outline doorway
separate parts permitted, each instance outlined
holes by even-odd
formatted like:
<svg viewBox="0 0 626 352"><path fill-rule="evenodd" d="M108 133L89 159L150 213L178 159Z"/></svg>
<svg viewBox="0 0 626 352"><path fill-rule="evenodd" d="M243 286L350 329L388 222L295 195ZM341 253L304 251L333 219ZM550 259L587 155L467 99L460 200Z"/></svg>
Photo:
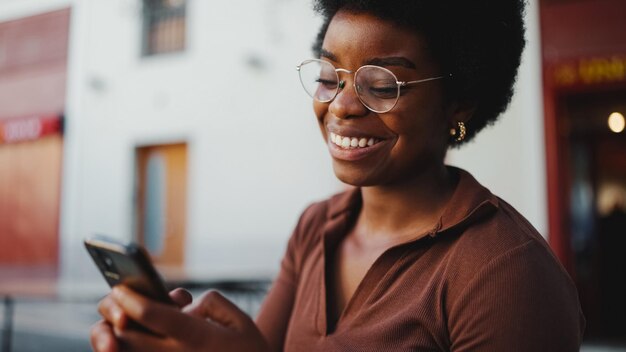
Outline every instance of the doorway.
<svg viewBox="0 0 626 352"><path fill-rule="evenodd" d="M564 193L567 198L568 213L563 215L567 218L574 261L575 275L584 312L587 319L586 339L590 340L611 341L626 343L626 132L624 128L624 116L626 112L626 89L571 93L563 97L560 104L559 125L564 137L563 151L566 170L562 170L561 175L569 175L563 181Z"/></svg>
<svg viewBox="0 0 626 352"><path fill-rule="evenodd" d="M138 242L147 248L156 264L171 267L181 267L184 262L184 256L186 229L187 179L187 143L182 143L140 147L136 149L137 174L136 181L136 198L135 236Z"/></svg>

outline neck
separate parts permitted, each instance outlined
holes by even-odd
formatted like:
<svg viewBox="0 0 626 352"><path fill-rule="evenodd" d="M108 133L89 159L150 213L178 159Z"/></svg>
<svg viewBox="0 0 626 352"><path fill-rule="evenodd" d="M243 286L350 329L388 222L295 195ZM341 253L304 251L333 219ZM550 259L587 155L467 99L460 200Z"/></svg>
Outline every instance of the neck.
<svg viewBox="0 0 626 352"><path fill-rule="evenodd" d="M398 184L370 187L363 187L362 192L363 206L355 228L356 232L361 236L372 238L377 237L384 241L400 241L418 236L435 227L446 205L451 197L455 187L455 182L446 167L442 163L429 169L425 170L415 177Z"/></svg>

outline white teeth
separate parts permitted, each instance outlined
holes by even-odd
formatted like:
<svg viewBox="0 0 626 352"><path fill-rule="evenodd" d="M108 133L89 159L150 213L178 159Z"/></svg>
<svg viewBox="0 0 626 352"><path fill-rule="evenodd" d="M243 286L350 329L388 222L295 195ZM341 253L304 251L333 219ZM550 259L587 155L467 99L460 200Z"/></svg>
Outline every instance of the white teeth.
<svg viewBox="0 0 626 352"><path fill-rule="evenodd" d="M330 141L340 147L344 149L363 148L372 146L378 142L375 138L371 138L361 137L360 138L354 137L346 137L330 132Z"/></svg>

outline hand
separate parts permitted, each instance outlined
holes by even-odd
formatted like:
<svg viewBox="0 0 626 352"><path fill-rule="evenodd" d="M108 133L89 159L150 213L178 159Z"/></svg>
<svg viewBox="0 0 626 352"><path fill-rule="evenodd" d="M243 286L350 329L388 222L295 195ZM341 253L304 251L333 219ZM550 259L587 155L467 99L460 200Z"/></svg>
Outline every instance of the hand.
<svg viewBox="0 0 626 352"><path fill-rule="evenodd" d="M107 322L98 323L92 330L92 344L95 350L110 352L122 350L135 351L190 351L199 350L222 351L267 351L268 347L263 337L252 320L244 313L218 293L214 291L207 293L195 304L182 310L152 301L124 287L117 287L101 303L99 309ZM158 335L127 329L128 319L132 319ZM185 303L174 291L171 297L177 302Z"/></svg>
<svg viewBox="0 0 626 352"><path fill-rule="evenodd" d="M120 345L114 333L114 330L122 330L127 327L129 320L125 313L117 304L110 293L101 300L98 306L98 311L105 318L92 326L91 331L91 343L94 351L109 352L115 352L120 351ZM192 296L188 291L178 288L168 293L177 306L181 309L188 305L192 302Z"/></svg>

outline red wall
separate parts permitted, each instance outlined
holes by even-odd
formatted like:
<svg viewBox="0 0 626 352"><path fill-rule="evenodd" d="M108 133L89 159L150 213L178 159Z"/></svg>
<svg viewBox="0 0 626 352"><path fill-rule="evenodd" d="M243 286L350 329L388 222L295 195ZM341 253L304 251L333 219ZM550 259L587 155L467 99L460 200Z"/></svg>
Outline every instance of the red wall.
<svg viewBox="0 0 626 352"><path fill-rule="evenodd" d="M0 23L0 119L30 115L36 113L62 113L65 100L66 72L70 10L66 9L8 22Z"/></svg>
<svg viewBox="0 0 626 352"><path fill-rule="evenodd" d="M541 7L541 31L544 63L549 63L591 56L610 56L617 53L626 54L626 0L579 0L575 1L544 3Z"/></svg>
<svg viewBox="0 0 626 352"><path fill-rule="evenodd" d="M43 138L13 142L11 138L0 138L4 143L0 145L0 267L21 266L58 267L60 190L63 140L57 129L53 134L41 134ZM61 115L64 111L66 88L66 71L70 10L66 9L7 22L0 24L0 127L25 121L35 121L42 116ZM0 133L7 132L0 128Z"/></svg>

